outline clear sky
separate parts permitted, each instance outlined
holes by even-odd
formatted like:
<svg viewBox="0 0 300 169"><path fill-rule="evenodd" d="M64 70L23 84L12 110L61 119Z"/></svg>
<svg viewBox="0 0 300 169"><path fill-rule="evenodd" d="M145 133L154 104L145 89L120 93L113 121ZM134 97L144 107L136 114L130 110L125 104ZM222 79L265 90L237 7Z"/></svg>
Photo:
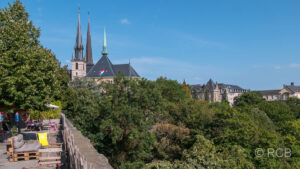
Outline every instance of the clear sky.
<svg viewBox="0 0 300 169"><path fill-rule="evenodd" d="M210 78L221 83L235 84L247 89L281 89L283 84L293 82L300 86L300 0L294 0L172 0L108 0L104 1L94 0L22 0L35 25L41 28L41 35L40 40L43 45L53 51L62 64L70 64L71 57L75 41L78 12L78 5L80 5L83 39L85 47L88 16L90 10L90 19L94 64L101 56L103 37L103 29L106 28L109 57L114 64L121 63L129 63L129 58L136 71L143 77L153 80L160 76L164 76L182 82L184 77L189 84L206 83ZM14 2L10 0L0 0L0 8L7 7L8 2Z"/></svg>

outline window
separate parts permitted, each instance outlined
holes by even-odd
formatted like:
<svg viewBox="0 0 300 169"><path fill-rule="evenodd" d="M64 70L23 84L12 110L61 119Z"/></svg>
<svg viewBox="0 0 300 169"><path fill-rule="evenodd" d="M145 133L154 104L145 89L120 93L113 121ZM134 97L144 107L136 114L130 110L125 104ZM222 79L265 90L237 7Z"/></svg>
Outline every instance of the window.
<svg viewBox="0 0 300 169"><path fill-rule="evenodd" d="M76 63L76 70L78 70L78 63Z"/></svg>
<svg viewBox="0 0 300 169"><path fill-rule="evenodd" d="M76 72L76 76L78 76L78 72Z"/></svg>

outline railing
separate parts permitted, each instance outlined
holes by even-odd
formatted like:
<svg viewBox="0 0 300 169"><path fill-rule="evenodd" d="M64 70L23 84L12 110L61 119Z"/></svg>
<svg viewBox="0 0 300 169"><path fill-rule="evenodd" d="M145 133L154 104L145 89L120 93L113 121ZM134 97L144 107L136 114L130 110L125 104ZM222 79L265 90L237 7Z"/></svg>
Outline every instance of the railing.
<svg viewBox="0 0 300 169"><path fill-rule="evenodd" d="M66 115L62 114L61 118L63 129L63 131L62 131L65 148L67 159L67 164L69 169L112 169L111 165L109 164L108 160L103 154L99 154L90 142L90 140L83 136L80 131L77 130L72 124L65 116Z"/></svg>

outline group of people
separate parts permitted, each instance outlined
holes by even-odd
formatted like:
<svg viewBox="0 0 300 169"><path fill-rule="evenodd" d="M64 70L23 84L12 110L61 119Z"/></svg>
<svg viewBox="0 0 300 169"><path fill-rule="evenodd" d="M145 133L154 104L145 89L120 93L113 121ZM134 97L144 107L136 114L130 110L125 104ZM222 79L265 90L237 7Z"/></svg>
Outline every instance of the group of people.
<svg viewBox="0 0 300 169"><path fill-rule="evenodd" d="M41 129L41 124L39 120L37 121L29 121L25 122L27 129L28 130L35 130L40 131Z"/></svg>
<svg viewBox="0 0 300 169"><path fill-rule="evenodd" d="M24 128L24 118L22 122L22 120L20 117L20 116L19 112L14 113L14 118L14 122L9 116L13 115L5 112L0 112L0 140L4 140L8 137L11 132L9 128L14 124L17 126L17 130L19 134L21 131L21 126L23 126ZM35 130L40 131L42 126L40 120L34 120L36 121L29 120L27 121L25 121L25 125L28 131L29 130Z"/></svg>
<svg viewBox="0 0 300 169"><path fill-rule="evenodd" d="M10 129L9 131L9 126L12 126L8 124L12 124L14 122L9 121L9 119L7 115L10 114L5 112L0 112L0 135L2 138L2 140L5 140L10 133L11 135ZM13 115L15 116L14 120L15 118L15 123L17 127L18 131L19 134L21 131L21 127L19 122L20 120L19 116L19 112L17 112Z"/></svg>

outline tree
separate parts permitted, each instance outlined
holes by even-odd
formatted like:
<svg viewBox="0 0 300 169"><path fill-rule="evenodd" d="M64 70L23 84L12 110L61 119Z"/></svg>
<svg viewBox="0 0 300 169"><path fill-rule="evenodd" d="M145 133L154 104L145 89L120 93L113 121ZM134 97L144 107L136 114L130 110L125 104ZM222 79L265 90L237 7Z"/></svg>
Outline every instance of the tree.
<svg viewBox="0 0 300 169"><path fill-rule="evenodd" d="M209 91L210 90L206 89L205 90L204 96L206 101L209 101L210 99L209 95Z"/></svg>
<svg viewBox="0 0 300 169"><path fill-rule="evenodd" d="M163 124L157 123L154 127L152 133L156 136L157 142L155 146L154 154L155 158L163 160L167 160L172 161L176 159L181 159L182 153L183 151L186 147L189 142L190 138L190 131L189 129L182 126L178 126L170 124Z"/></svg>
<svg viewBox="0 0 300 169"><path fill-rule="evenodd" d="M60 87L56 78L59 65L53 53L49 50L42 47L39 42L40 30L33 25L32 21L29 21L29 15L25 10L25 8L20 1L17 1L8 7L0 10L0 20L1 24L0 31L0 90L0 105L15 106L16 108L27 109L31 108L34 109L44 109L44 104L49 103L53 100L54 92Z"/></svg>
<svg viewBox="0 0 300 169"><path fill-rule="evenodd" d="M103 91L100 102L100 110L102 117L100 126L99 141L100 143L97 147L100 152L104 152L110 160L111 164L115 167L119 166L121 168L141 168L144 162L150 160L150 153L154 145L154 138L150 133L150 129L155 123L155 118L160 116L162 104L162 99L159 91L155 87L155 83L153 82L142 79L138 80L125 78L124 76L118 75L114 80L112 84L108 83L103 86Z"/></svg>
<svg viewBox="0 0 300 169"><path fill-rule="evenodd" d="M192 88L192 98L197 99L198 99L198 94L196 89L194 88Z"/></svg>
<svg viewBox="0 0 300 169"><path fill-rule="evenodd" d="M285 121L295 120L297 115L296 114L297 112L291 110L290 106L285 103L286 102L278 101L273 101L269 102L263 102L259 104L259 109L263 111L272 119L274 123L276 123L278 127L281 127L282 123L287 122Z"/></svg>
<svg viewBox="0 0 300 169"><path fill-rule="evenodd" d="M191 91L190 86L186 84L185 79L182 85L183 88L190 97L192 97L192 95Z"/></svg>
<svg viewBox="0 0 300 169"><path fill-rule="evenodd" d="M222 101L224 101L228 102L227 90L225 90L222 96Z"/></svg>
<svg viewBox="0 0 300 169"><path fill-rule="evenodd" d="M62 67L59 66L57 74L56 78L57 77L58 86L59 86L58 90L55 90L54 96L55 100L62 100L62 96L63 98L66 94L67 88L68 90L68 85L70 81L70 77L68 73L68 66L66 65Z"/></svg>
<svg viewBox="0 0 300 169"><path fill-rule="evenodd" d="M94 79L82 78L75 78L74 80L70 81L69 86L75 89L78 89L83 88L87 90L93 94L94 95L100 98L101 94L102 87L101 83L98 84Z"/></svg>
<svg viewBox="0 0 300 169"><path fill-rule="evenodd" d="M190 97L185 88L182 87L177 81L173 80L168 80L165 78L164 78L161 77L156 80L156 85L159 90L160 90L163 97L164 98L169 101L174 103L182 101L187 98L191 98Z"/></svg>
<svg viewBox="0 0 300 169"><path fill-rule="evenodd" d="M295 113L297 119L299 119L300 117L300 100L299 98L291 97L287 100L287 105L290 107L291 111Z"/></svg>
<svg viewBox="0 0 300 169"><path fill-rule="evenodd" d="M234 101L234 105L237 106L241 106L239 107L246 106L251 106L256 105L264 101L265 101L262 97L260 93L256 92L246 92L240 96L235 98Z"/></svg>

